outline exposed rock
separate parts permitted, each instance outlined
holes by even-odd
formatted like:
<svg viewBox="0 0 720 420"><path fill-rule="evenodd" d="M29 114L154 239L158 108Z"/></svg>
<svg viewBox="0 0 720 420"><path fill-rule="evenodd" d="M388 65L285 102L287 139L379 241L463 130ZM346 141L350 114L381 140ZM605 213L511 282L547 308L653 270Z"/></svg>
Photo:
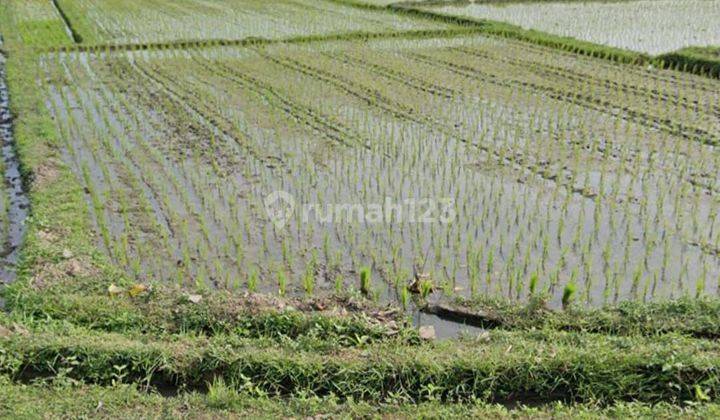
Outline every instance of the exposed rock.
<svg viewBox="0 0 720 420"><path fill-rule="evenodd" d="M432 340L436 339L436 334L434 326L430 325L428 326L421 326L419 329L419 337L425 340Z"/></svg>
<svg viewBox="0 0 720 420"><path fill-rule="evenodd" d="M190 302L196 304L200 303L202 300L202 296L198 294L191 294L187 296L187 297Z"/></svg>
<svg viewBox="0 0 720 420"><path fill-rule="evenodd" d="M8 338L13 334L11 330L0 325L0 338Z"/></svg>

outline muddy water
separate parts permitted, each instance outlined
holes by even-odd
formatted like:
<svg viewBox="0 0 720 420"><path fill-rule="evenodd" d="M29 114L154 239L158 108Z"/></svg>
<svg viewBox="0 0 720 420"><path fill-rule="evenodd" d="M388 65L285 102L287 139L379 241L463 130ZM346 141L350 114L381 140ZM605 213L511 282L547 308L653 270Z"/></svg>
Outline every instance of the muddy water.
<svg viewBox="0 0 720 420"><path fill-rule="evenodd" d="M19 257L19 253L25 231L25 223L29 210L29 201L24 189L20 172L20 165L14 144L12 125L12 118L9 107L9 95L6 81L5 64L5 57L0 54L0 140L2 156L4 167L4 182L2 193L6 195L7 207L7 214L2 216L6 219L7 226L6 233L0 245L0 284L8 284L16 278L15 267Z"/></svg>
<svg viewBox="0 0 720 420"><path fill-rule="evenodd" d="M433 326L436 339L443 340L447 339L468 338L476 338L487 330L481 328L442 318L433 314L428 314L415 309L412 313L412 321L414 327Z"/></svg>

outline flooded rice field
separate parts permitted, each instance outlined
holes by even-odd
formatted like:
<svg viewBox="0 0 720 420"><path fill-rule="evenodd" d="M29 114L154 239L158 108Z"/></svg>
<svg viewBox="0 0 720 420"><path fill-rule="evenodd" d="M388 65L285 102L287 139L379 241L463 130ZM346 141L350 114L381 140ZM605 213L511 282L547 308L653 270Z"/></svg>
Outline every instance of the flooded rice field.
<svg viewBox="0 0 720 420"><path fill-rule="evenodd" d="M45 101L62 134L64 157L84 186L99 244L113 261L136 277L202 287L307 294L324 289L357 289L383 300L406 302L410 293L421 291L436 296L494 296L523 301L533 294L548 293L551 305L560 306L563 293L572 288L577 301L587 305L688 295L717 294L720 275L720 234L717 227L720 156L715 149L720 139L720 82L682 73L611 63L511 41L475 36L449 40L344 42L180 50L50 53L43 57Z"/></svg>

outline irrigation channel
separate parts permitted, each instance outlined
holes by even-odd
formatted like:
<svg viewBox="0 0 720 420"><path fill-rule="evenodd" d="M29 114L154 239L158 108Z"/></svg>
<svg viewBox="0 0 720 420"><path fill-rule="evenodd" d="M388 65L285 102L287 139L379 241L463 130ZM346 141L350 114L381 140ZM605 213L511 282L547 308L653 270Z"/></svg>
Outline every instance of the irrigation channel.
<svg viewBox="0 0 720 420"><path fill-rule="evenodd" d="M18 260L20 248L24 237L25 229L25 221L29 212L29 200L23 185L20 169L20 163L16 151L13 134L12 119L9 104L9 94L6 81L5 62L5 56L0 53L0 140L2 147L2 167L4 175L4 184L2 190L2 213L0 217L3 239L0 248L0 286L11 282L16 278L15 267ZM0 47L3 42L0 38Z"/></svg>

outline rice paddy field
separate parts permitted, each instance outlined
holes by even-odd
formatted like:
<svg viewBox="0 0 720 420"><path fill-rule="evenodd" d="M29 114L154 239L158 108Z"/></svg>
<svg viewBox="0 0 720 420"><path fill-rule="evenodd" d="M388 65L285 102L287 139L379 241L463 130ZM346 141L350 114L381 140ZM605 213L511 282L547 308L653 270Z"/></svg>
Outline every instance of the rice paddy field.
<svg viewBox="0 0 720 420"><path fill-rule="evenodd" d="M439 3L432 10L445 14L484 19L489 19L512 23L520 26L578 39L651 54L662 54L690 46L707 46L720 44L720 2L712 0L639 0L635 1L591 1L587 2L545 1L537 3L529 2L475 2L446 5Z"/></svg>
<svg viewBox="0 0 720 420"><path fill-rule="evenodd" d="M714 1L526 2L410 2L335 0L226 1L11 0L0 5L0 130L4 181L0 198L0 393L0 417L282 417L377 418L497 417L502 418L717 417L720 392L720 152L720 66Z"/></svg>
<svg viewBox="0 0 720 420"><path fill-rule="evenodd" d="M333 287L337 276L354 281L353 271L373 266L379 294L396 295L413 277L414 264L422 266L445 294L469 296L479 294L524 299L528 294L527 278L538 276L537 290L546 290L557 305L566 284L577 284L584 303L594 305L625 299L715 294L718 289L718 202L712 197L718 186L718 158L713 151L720 135L719 94L714 82L670 72L658 73L586 59L559 60L547 49L479 36L449 40L317 43L310 46L233 48L129 53L54 55L45 58L48 107L65 144L66 159L89 194L87 198L102 248L128 273L143 279L164 279L188 285L245 289L248 278L256 275L260 290L276 291L278 276L288 278L288 293L313 292L303 278L311 274L319 287ZM356 223L352 220L325 221L325 213L305 222L300 212L281 230L266 215L263 198L280 189L302 203L384 203L386 197L449 200L456 217L447 223Z"/></svg>
<svg viewBox="0 0 720 420"><path fill-rule="evenodd" d="M239 39L247 37L270 38L287 38L297 36L324 35L354 32L391 32L437 28L447 26L436 22L430 22L399 16L388 11L378 11L354 8L340 1L322 0L249 0L238 2L219 0L202 1L194 0L171 1L163 0L150 2L142 0L123 1L111 0L58 0L70 20L80 23L76 29L83 40L95 42L121 43L160 42L182 40L213 39Z"/></svg>

